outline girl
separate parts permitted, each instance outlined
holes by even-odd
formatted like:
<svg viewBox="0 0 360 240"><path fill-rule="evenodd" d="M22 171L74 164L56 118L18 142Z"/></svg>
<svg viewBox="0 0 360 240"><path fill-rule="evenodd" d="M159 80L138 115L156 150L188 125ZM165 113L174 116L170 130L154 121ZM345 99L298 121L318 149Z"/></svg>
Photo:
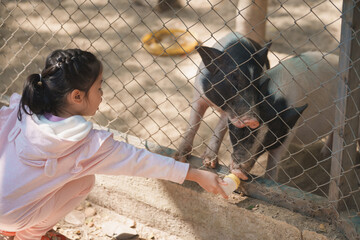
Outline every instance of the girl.
<svg viewBox="0 0 360 240"><path fill-rule="evenodd" d="M67 50L56 50L47 57L45 67L40 74L33 74L28 77L21 97L14 93L10 100L10 106L1 108L0 113L0 228L3 234L14 232L15 239L22 240L38 240L58 222L62 218L84 200L92 188L95 182L95 174L129 175L169 180L174 182L181 183L185 180L195 181L207 191L227 197L220 185L226 185L216 174L206 171L189 168L189 164L178 162L171 158L155 154L143 149L138 149L133 146L123 142L115 141L109 132L92 129L92 123L85 120L82 116L91 116L95 114L102 100L102 64L93 54L75 48Z"/></svg>

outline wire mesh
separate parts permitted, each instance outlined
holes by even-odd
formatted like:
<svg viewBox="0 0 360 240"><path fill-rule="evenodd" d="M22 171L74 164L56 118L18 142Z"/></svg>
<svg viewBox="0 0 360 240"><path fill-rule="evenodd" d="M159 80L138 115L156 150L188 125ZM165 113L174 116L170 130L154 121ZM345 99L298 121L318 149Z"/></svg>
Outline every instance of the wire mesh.
<svg viewBox="0 0 360 240"><path fill-rule="evenodd" d="M195 50L179 55L152 54L144 48L143 37L162 29L181 29L190 34L185 37L184 42L198 41L202 46L212 46L228 33L238 31L243 35L254 39L262 45L271 39L272 43L268 56L272 68L295 55L310 51L317 51L323 60L332 54L339 56L344 42L341 42L341 22L344 15L342 1L338 0L291 1L279 0L260 1L212 0L184 1L126 0L116 1L84 0L48 1L12 1L1 0L0 5L0 95L2 99L16 92L20 93L27 75L40 72L49 53L57 48L79 48L93 52L101 59L104 67L103 101L98 112L91 120L100 125L147 140L172 149L178 149L190 125L189 120L197 87L195 79L205 67L200 65L201 59ZM346 96L333 95L325 108L317 108L316 102L311 102L316 114L302 121L306 124L314 124L310 143L285 145L285 154L277 164L278 174L276 181L281 186L292 186L301 193L299 200L310 193L325 197L329 202L338 204L343 199L353 199L344 203L336 210L339 215L344 213L352 217L357 217L359 212L359 187L360 161L357 147L359 122L359 59L345 54L342 61L351 59L350 64L342 68L330 64L335 73L334 78L326 79L315 89L305 90L295 84L290 91L301 91L305 100L320 89L324 91L326 83L343 80L352 69L352 85L347 87ZM209 142L222 115L213 108L209 108L201 119L200 127L195 136L191 154L200 156L213 145ZM231 166L233 146L227 134L221 142L220 149L215 156L222 166ZM342 127L335 124L335 112L345 112L339 104L345 97L354 110L346 113L342 124L351 122L350 126L344 133L336 130ZM255 164L248 173L255 178L266 176L268 151L257 157ZM180 42L181 35L170 35L167 43L155 38L155 43L165 49L184 47ZM335 186L341 190L341 183L352 187L334 199L329 198L331 181L345 178ZM350 157L350 166L336 175L331 170L339 156ZM341 138L346 140L337 152L331 151L332 136L327 140L332 132L336 132L334 138ZM359 30L353 28L351 38L354 42L352 51L359 52ZM323 118L317 126L312 119L329 111L333 112L331 119ZM316 127L328 125L329 131L318 136ZM359 11L359 1L348 1L354 5L346 11ZM251 11L256 11L262 18L251 19ZM312 72L314 62L306 67L308 74ZM315 72L311 74L315 82L319 79ZM301 126L297 126L291 131L301 131ZM296 83L296 76L289 77ZM266 128L269 133L275 130ZM351 178L346 177L351 171Z"/></svg>

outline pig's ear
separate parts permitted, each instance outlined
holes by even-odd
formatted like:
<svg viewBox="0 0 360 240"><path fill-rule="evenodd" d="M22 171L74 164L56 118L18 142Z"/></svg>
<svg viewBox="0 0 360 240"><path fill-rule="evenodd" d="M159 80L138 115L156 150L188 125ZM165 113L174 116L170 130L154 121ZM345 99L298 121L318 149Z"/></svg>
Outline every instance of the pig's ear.
<svg viewBox="0 0 360 240"><path fill-rule="evenodd" d="M218 49L203 46L199 46L196 50L197 50L201 57L204 64L209 71L213 76L220 70L222 66L220 66L222 62L220 58L221 58L224 56L224 52L217 50Z"/></svg>
<svg viewBox="0 0 360 240"><path fill-rule="evenodd" d="M262 61L263 62L264 62L267 69L270 69L270 64L267 56L268 54L268 52L272 44L272 41L271 40L265 44L262 49L260 49L257 53L257 54Z"/></svg>
<svg viewBox="0 0 360 240"><path fill-rule="evenodd" d="M303 112L308 106L308 104L306 104L304 105L299 107L291 108L280 114L280 116L290 128L293 128L300 116Z"/></svg>

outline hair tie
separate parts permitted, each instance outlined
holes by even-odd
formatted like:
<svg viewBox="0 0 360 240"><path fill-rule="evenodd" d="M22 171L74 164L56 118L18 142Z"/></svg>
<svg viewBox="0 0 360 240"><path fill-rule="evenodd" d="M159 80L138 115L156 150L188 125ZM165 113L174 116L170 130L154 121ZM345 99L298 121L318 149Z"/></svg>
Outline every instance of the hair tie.
<svg viewBox="0 0 360 240"><path fill-rule="evenodd" d="M66 64L66 60L63 56L59 56L56 60L56 66L57 68L61 68L62 67L65 62Z"/></svg>
<svg viewBox="0 0 360 240"><path fill-rule="evenodd" d="M42 84L42 76L40 73L39 76L40 79L37 83L38 86L42 86L43 82Z"/></svg>

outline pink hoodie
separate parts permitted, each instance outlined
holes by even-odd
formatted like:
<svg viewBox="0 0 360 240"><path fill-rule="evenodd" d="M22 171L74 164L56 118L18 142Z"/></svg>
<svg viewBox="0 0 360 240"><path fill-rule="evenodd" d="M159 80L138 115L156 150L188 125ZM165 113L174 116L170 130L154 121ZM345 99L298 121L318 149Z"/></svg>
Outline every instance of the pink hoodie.
<svg viewBox="0 0 360 240"><path fill-rule="evenodd" d="M110 132L92 129L92 124L80 116L73 116L62 121L54 122L49 121L43 116L30 116L24 113L22 121L17 120L20 98L19 94L13 94L10 100L10 106L0 108L0 229L11 231L18 231L22 226L13 226L14 222L27 222L23 220L32 217L31 213L38 209L66 183L87 175L103 174L137 176L151 178L164 179L179 183L183 182L187 174L189 165L185 163L178 162L171 158L152 153L144 149L138 149L131 145L123 142L115 141Z"/></svg>

